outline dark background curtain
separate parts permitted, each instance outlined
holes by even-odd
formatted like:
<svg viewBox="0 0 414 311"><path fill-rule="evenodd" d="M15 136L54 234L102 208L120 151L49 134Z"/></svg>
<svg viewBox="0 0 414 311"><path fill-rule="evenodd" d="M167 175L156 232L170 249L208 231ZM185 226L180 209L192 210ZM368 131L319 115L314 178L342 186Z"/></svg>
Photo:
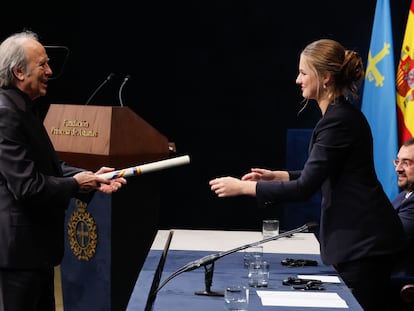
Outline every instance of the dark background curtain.
<svg viewBox="0 0 414 311"><path fill-rule="evenodd" d="M119 105L118 90L126 74L131 76L123 91L123 102L177 145L177 155L190 154L192 164L163 171L160 222L160 228L207 228L260 229L262 218L270 216L282 217L284 205L265 210L257 209L254 198L243 197L219 199L210 191L208 181L213 177L226 175L241 176L252 167L286 168L287 131L293 128L312 128L319 117L319 111L313 101L302 114L296 116L302 100L299 87L295 84L300 50L309 42L321 38L331 38L340 41L345 47L359 51L367 59L376 0L358 1L262 1L230 0L164 1L129 1L121 0L111 2L66 1L47 4L37 2L10 4L3 8L3 22L0 31L1 40L11 33L27 28L37 32L45 45L64 45L71 51L61 75L50 82L46 103L84 104L98 85L112 72L117 75L95 97L90 104L105 105ZM397 65L408 14L410 0L391 1L395 59ZM63 54L55 50L50 52L52 66L57 74L62 68ZM139 208L134 201L129 208Z"/></svg>

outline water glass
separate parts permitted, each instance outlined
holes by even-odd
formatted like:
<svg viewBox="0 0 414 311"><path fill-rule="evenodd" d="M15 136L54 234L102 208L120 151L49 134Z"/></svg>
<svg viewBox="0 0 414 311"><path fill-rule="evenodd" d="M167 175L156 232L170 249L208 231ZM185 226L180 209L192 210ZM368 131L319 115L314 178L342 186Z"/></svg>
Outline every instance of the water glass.
<svg viewBox="0 0 414 311"><path fill-rule="evenodd" d="M228 311L246 311L248 310L249 298L249 289L247 286L241 285L232 285L226 287L224 292L224 296L225 310Z"/></svg>
<svg viewBox="0 0 414 311"><path fill-rule="evenodd" d="M251 262L248 269L248 282L249 286L254 287L266 287L268 286L270 273L269 269L270 267L268 262L266 261L258 261L256 262Z"/></svg>
<svg viewBox="0 0 414 311"><path fill-rule="evenodd" d="M243 256L244 262L244 267L247 268L248 268L250 263L256 261L261 261L263 258L263 246L256 246L248 248L247 248L244 253L244 258Z"/></svg>
<svg viewBox="0 0 414 311"><path fill-rule="evenodd" d="M263 239L279 235L279 220L273 219L266 219L262 221L262 233Z"/></svg>

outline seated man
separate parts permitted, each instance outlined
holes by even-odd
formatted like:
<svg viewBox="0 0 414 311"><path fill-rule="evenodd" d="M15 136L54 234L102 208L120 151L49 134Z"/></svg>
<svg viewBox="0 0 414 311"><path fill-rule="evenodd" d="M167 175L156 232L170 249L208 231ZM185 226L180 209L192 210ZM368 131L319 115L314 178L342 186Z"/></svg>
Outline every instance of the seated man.
<svg viewBox="0 0 414 311"><path fill-rule="evenodd" d="M403 143L398 153L397 158L394 162L398 176L398 185L401 191L392 202L394 207L400 218L409 241L408 249L397 258L396 264L391 281L391 285L396 294L396 300L391 310L408 310L412 308L413 302L407 303L414 298L413 294L407 295L407 292L412 290L406 288L406 294L400 296L400 290L407 284L411 284L414 288L414 196L413 192L414 188L414 137Z"/></svg>
<svg viewBox="0 0 414 311"><path fill-rule="evenodd" d="M392 202L402 222L405 231L410 241L410 244L413 245L414 239L414 197L413 193L414 187L414 138L411 138L402 145L398 153L397 158L394 162L398 176L398 185L401 191Z"/></svg>

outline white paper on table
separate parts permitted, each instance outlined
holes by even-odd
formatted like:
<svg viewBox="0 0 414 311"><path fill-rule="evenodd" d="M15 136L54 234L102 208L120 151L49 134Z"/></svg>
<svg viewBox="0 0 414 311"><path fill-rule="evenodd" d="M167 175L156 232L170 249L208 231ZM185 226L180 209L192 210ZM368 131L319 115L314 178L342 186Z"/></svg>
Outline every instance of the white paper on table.
<svg viewBox="0 0 414 311"><path fill-rule="evenodd" d="M322 282L329 283L341 283L339 277L335 276L317 275L298 275L297 277L301 279L318 280Z"/></svg>
<svg viewBox="0 0 414 311"><path fill-rule="evenodd" d="M262 291L258 290L257 293L261 300L263 306L275 306L298 307L307 307L330 308L349 308L345 300L342 299L337 293L327 292L327 293L299 291L292 292L288 291Z"/></svg>

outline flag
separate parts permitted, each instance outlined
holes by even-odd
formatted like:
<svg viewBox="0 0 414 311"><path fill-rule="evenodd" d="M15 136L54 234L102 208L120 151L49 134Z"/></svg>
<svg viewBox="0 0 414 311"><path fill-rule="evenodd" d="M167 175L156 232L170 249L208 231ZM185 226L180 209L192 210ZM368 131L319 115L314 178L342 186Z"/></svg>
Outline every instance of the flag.
<svg viewBox="0 0 414 311"><path fill-rule="evenodd" d="M400 59L398 67L396 82L397 86L397 107L398 129L398 136L400 145L409 138L413 137L414 131L414 59L414 0L412 0L407 22L405 33L402 46Z"/></svg>
<svg viewBox="0 0 414 311"><path fill-rule="evenodd" d="M366 69L366 73L363 91L361 108L370 125L373 137L374 153L374 164L377 175L389 199L392 200L399 192L397 181L397 175L392 160L395 159L398 149L397 117L396 108L396 98L395 75L390 5L389 0L377 0Z"/></svg>

